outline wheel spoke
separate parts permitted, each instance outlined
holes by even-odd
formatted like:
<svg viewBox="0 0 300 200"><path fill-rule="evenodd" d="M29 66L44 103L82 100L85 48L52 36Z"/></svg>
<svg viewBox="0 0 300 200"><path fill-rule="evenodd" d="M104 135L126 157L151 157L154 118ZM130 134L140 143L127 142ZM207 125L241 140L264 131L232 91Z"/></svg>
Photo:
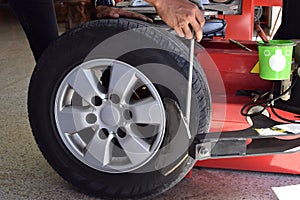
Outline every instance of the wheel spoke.
<svg viewBox="0 0 300 200"><path fill-rule="evenodd" d="M107 96L98 89L98 84L99 82L92 70L88 69L80 69L75 73L74 73L70 76L68 80L68 84L87 102L91 105L93 106L92 101L91 101L94 96L98 96L103 99Z"/></svg>
<svg viewBox="0 0 300 200"><path fill-rule="evenodd" d="M137 163L141 162L147 157L151 154L150 149L151 145L144 140L140 138L127 134L126 137L123 138L119 138L118 140L125 153L128 157L131 162L136 164Z"/></svg>
<svg viewBox="0 0 300 200"><path fill-rule="evenodd" d="M57 113L59 122L60 124L60 128L63 133L70 133L68 134L76 133L80 131L93 126L93 125L86 122L86 118L87 114L91 113L91 110L89 109L81 109L70 106L65 106L62 110Z"/></svg>
<svg viewBox="0 0 300 200"><path fill-rule="evenodd" d="M108 90L110 95L113 94L117 94L120 98L121 102L128 100L125 98L129 98L133 92L133 88L136 83L137 83L138 79L136 76L136 72L133 70L123 66L116 63L114 63L111 70L110 82L109 83L109 88Z"/></svg>
<svg viewBox="0 0 300 200"><path fill-rule="evenodd" d="M133 66L118 60L110 59L96 59L84 62L68 73L59 86L55 99L55 121L59 134L68 150L82 163L96 170L106 173L127 173L147 165L151 158L156 155L163 139L165 127L165 114L164 107L161 101L161 97L152 83L147 77Z"/></svg>
<svg viewBox="0 0 300 200"><path fill-rule="evenodd" d="M130 110L131 110L133 114L133 119L132 117L133 122L143 124L161 124L163 120L163 116L161 110L159 102L158 102L152 98L146 98L134 104L130 105Z"/></svg>
<svg viewBox="0 0 300 200"><path fill-rule="evenodd" d="M85 155L86 159L90 160L91 159L96 159L98 163L99 162L104 166L108 165L111 162L112 158L112 153L114 144L112 142L112 138L113 140L114 136L110 134L107 139L102 139L100 138L98 133L97 132L88 144L86 148L86 152Z"/></svg>

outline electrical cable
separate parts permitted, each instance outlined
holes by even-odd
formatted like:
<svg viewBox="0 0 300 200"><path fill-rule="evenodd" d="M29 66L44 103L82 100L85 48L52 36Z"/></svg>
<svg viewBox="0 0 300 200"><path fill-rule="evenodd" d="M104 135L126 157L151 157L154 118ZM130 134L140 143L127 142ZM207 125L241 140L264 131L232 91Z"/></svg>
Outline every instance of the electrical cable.
<svg viewBox="0 0 300 200"><path fill-rule="evenodd" d="M279 115L275 110L273 105L270 105L271 110L274 115L280 119L287 122L300 124L300 121L293 120L285 118Z"/></svg>
<svg viewBox="0 0 300 200"><path fill-rule="evenodd" d="M246 116L246 117L249 116L256 116L262 114L264 111L268 106L266 102L267 101L260 102L256 102L261 98L263 97L261 96L266 96L264 95L270 92L268 92L261 95L257 95L249 102L244 105L241 110L241 115ZM256 106L261 106L264 108L258 112L253 113L249 114L248 115L248 111L252 108ZM247 109L247 112L245 112L245 109Z"/></svg>
<svg viewBox="0 0 300 200"><path fill-rule="evenodd" d="M273 105L275 101L281 98L282 96L291 91L291 90L295 85L298 79L298 77L297 75L292 84L289 88L279 95L277 97L268 99L264 101L258 102L257 101L262 98L268 94L271 96L273 94L274 90L274 84L273 82L272 90L271 92L267 92L261 95L257 95L249 102L244 105L241 110L241 115L246 116L256 116L261 114L269 107L270 107L273 113L279 118L285 121L289 121L288 122L292 121L292 123L297 123L296 121L292 120L286 119L283 117L282 116L278 117ZM261 106L263 107L259 112L248 114L248 111L255 106ZM245 110L246 108L248 108L246 113ZM273 107L273 110L272 108Z"/></svg>

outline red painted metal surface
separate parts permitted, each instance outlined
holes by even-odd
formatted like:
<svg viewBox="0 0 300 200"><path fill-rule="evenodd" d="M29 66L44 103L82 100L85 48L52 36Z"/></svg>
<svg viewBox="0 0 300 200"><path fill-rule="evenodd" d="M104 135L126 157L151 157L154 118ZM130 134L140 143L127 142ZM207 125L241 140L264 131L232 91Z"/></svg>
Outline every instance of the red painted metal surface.
<svg viewBox="0 0 300 200"><path fill-rule="evenodd" d="M260 79L258 74L251 74L250 72L258 61L257 46L255 42L241 42L254 51L251 52L247 51L238 46L227 41L218 41L216 42L206 42L202 44L205 50L196 50L198 60L206 73L212 95L213 105L213 113L211 131L224 130L236 130L248 127L248 125L244 117L240 113L242 106L251 100L248 97L236 96L236 92L239 90L262 90L269 91L271 88L272 82Z"/></svg>
<svg viewBox="0 0 300 200"><path fill-rule="evenodd" d="M282 6L283 4L283 0L254 0L255 7L256 6Z"/></svg>
<svg viewBox="0 0 300 200"><path fill-rule="evenodd" d="M211 131L220 131L239 130L250 127L245 117L240 114L241 107L251 99L247 97L236 96L236 90L263 90L270 91L272 82L260 79L258 74L251 74L250 72L258 60L257 51L257 46L255 42L241 42L254 51L249 52L237 46L226 41L215 41L213 42L203 42L202 44L206 49L196 49L197 57L207 76L212 94L213 106L213 113ZM300 174L300 153L295 154L291 154L267 156L226 159L218 159L202 161L198 161L196 166L245 170L269 172L274 172ZM287 112L281 112L281 114L287 117L291 117Z"/></svg>
<svg viewBox="0 0 300 200"><path fill-rule="evenodd" d="M225 19L227 23L226 34L226 38L231 38L237 40L252 40L254 21L254 4L252 0L243 0L242 9L242 15L227 15L223 18Z"/></svg>
<svg viewBox="0 0 300 200"><path fill-rule="evenodd" d="M254 7L257 6L282 6L282 0L243 0L242 7L242 14L240 15L227 15L223 17L221 16L222 18L226 20L227 24L226 34L226 38L230 38L238 40L252 40L252 38L254 27Z"/></svg>

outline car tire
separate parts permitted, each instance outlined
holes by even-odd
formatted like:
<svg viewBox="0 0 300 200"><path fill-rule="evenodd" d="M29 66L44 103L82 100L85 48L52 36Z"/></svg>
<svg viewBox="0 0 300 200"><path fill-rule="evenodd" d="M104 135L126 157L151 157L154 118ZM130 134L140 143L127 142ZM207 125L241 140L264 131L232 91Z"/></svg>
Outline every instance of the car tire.
<svg viewBox="0 0 300 200"><path fill-rule="evenodd" d="M35 68L30 82L28 98L28 109L30 122L35 139L44 156L51 166L66 180L71 183L84 193L110 199L137 199L150 198L167 190L180 181L193 167L195 160L187 154L189 145L196 134L206 133L209 128L211 113L211 100L207 82L205 75L196 59L194 61L190 133L189 137L184 136L180 144L186 145L175 154L173 149L177 148L181 133L179 124L182 123L182 114L180 110L184 111L186 86L181 84L187 82L188 60L188 47L177 37L148 23L127 19L107 19L88 22L64 34L43 53ZM123 73L115 66L125 70L125 74L133 71L147 91L145 96L155 100L159 115L162 119L158 123L161 129L154 138L150 138L155 144L150 153L141 158L127 156L129 145L122 138L133 138L138 136L131 136L127 129L119 134L120 127L114 128L116 123L121 124L119 118L114 120L115 113L120 107L110 108L123 101L117 96L113 101L112 94L108 95L114 71L108 71L115 68L118 73ZM124 151L119 153L101 153L104 156L97 156L98 148L101 135L107 140L112 139L109 143L105 142L107 146L111 145ZM81 138L80 134L71 134L66 131L87 124L92 124L85 133L87 138ZM96 95L88 93L90 85L83 81L87 76L89 81L94 80L101 82ZM80 76L82 72L94 73L101 65L100 77L92 79L90 75ZM80 110L72 107L70 116L62 112L62 108L68 108L75 105L81 106ZM116 82L116 90L122 90L125 82L121 81L123 76L119 76L120 83ZM134 88L140 97L144 95L139 86ZM130 100L126 103L136 101L134 94L130 94ZM97 143L93 146L91 142L97 133ZM129 111L129 119L133 119L136 113ZM138 128L143 130L144 124L137 123ZM92 114L82 116L88 109ZM141 117L136 117L138 122L143 121ZM95 130L102 126L101 133ZM92 154L88 156L82 155L87 152ZM142 97L137 101L143 101ZM123 124L128 122L124 119Z"/></svg>

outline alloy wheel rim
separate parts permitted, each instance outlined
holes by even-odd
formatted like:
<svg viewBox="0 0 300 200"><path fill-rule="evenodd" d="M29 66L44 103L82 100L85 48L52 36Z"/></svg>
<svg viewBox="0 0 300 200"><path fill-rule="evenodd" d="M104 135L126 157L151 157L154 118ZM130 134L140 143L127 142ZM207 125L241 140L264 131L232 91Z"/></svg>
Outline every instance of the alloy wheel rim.
<svg viewBox="0 0 300 200"><path fill-rule="evenodd" d="M121 61L109 59L96 59L89 61L83 62L68 73L60 84L56 94L54 106L55 123L60 136L67 149L79 160L90 167L103 172L114 173L121 173L133 171L143 166L149 162L158 151L164 137L166 120L163 104L158 92L150 80L140 71L128 64Z"/></svg>

